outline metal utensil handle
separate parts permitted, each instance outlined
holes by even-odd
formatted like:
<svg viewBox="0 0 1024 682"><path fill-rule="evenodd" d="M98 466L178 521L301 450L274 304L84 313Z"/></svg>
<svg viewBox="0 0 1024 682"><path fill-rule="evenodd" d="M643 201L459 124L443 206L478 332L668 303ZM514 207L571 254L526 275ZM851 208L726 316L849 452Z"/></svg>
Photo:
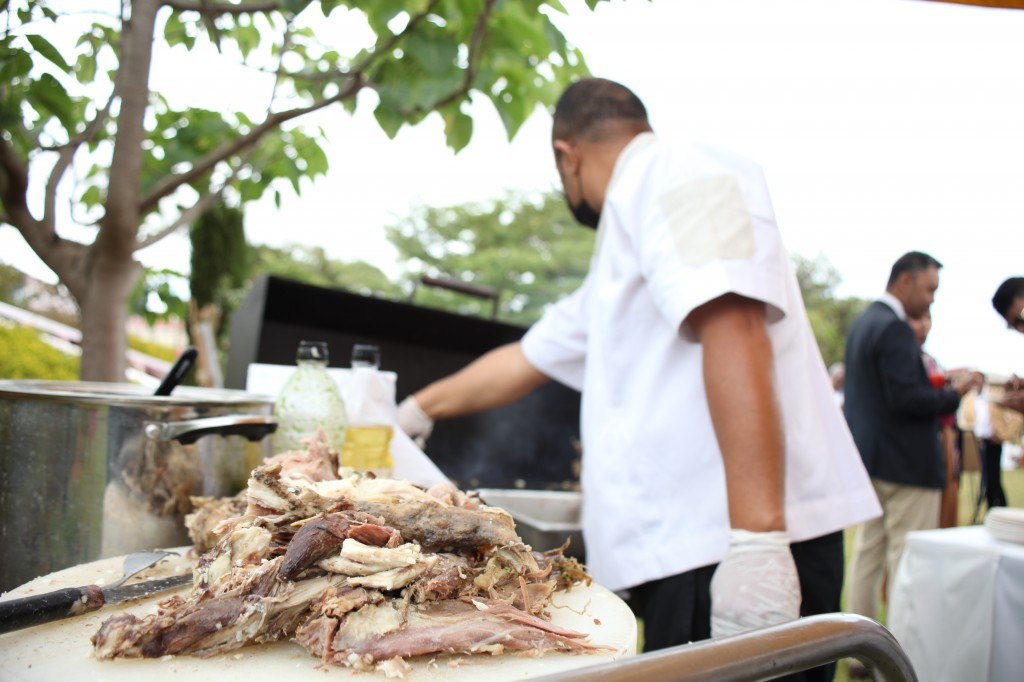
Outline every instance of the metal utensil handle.
<svg viewBox="0 0 1024 682"><path fill-rule="evenodd" d="M252 441L258 441L276 430L278 424L273 417L261 415L223 415L187 420L163 422L145 422L144 427L144 434L151 440L165 441L176 440L187 445L193 443L201 437L208 435L241 435Z"/></svg>
<svg viewBox="0 0 1024 682"><path fill-rule="evenodd" d="M184 377L191 369L195 363L198 353L197 349L193 346L188 346L177 359L155 392L154 396L169 396L175 387L181 382Z"/></svg>
<svg viewBox="0 0 1024 682"><path fill-rule="evenodd" d="M5 633L87 613L101 608L106 603L101 588L95 585L67 588L46 593L0 602L0 633Z"/></svg>

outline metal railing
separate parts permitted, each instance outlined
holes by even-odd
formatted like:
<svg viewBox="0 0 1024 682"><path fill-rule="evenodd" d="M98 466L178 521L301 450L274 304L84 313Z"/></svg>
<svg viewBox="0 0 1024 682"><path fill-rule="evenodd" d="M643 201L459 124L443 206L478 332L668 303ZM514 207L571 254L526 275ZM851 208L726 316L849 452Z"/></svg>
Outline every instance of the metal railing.
<svg viewBox="0 0 1024 682"><path fill-rule="evenodd" d="M837 613L807 617L788 623L717 640L708 640L657 651L635 657L537 678L536 682L578 682L582 680L597 682L749 682L772 679L849 657L859 659L869 667L876 682L917 682L917 677L907 656L891 633L879 623L863 616Z"/></svg>

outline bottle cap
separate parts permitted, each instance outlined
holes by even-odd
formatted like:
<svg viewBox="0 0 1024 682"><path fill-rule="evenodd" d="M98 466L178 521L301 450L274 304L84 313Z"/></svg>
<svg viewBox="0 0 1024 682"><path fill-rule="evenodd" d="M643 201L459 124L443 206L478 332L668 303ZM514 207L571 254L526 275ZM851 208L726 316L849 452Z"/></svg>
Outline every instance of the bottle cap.
<svg viewBox="0 0 1024 682"><path fill-rule="evenodd" d="M354 344L351 356L351 368L379 368L380 362L380 351L378 345L368 344Z"/></svg>
<svg viewBox="0 0 1024 682"><path fill-rule="evenodd" d="M300 341L297 353L297 361L310 361L328 363L329 359L328 344L322 341Z"/></svg>

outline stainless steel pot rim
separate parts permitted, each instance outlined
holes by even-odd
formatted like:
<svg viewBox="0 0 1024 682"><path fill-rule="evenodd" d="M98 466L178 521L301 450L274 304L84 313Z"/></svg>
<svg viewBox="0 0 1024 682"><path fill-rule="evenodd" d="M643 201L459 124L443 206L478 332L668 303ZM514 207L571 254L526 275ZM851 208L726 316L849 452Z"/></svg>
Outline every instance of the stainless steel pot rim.
<svg viewBox="0 0 1024 682"><path fill-rule="evenodd" d="M0 380L0 397L39 399L103 405L194 405L198 404L217 405L233 405L272 404L275 399L271 396L260 395L239 390L178 386L170 396L153 396L153 389L138 384L72 381L32 380Z"/></svg>

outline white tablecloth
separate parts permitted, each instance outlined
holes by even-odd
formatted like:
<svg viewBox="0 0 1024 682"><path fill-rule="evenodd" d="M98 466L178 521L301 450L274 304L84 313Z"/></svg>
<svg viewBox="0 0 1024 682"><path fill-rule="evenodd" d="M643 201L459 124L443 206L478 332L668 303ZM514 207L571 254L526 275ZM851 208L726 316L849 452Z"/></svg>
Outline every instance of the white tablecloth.
<svg viewBox="0 0 1024 682"><path fill-rule="evenodd" d="M995 540L981 525L910 533L893 585L887 625L906 652L922 682L959 682L979 680L1018 682L1024 678L1024 545Z"/></svg>

